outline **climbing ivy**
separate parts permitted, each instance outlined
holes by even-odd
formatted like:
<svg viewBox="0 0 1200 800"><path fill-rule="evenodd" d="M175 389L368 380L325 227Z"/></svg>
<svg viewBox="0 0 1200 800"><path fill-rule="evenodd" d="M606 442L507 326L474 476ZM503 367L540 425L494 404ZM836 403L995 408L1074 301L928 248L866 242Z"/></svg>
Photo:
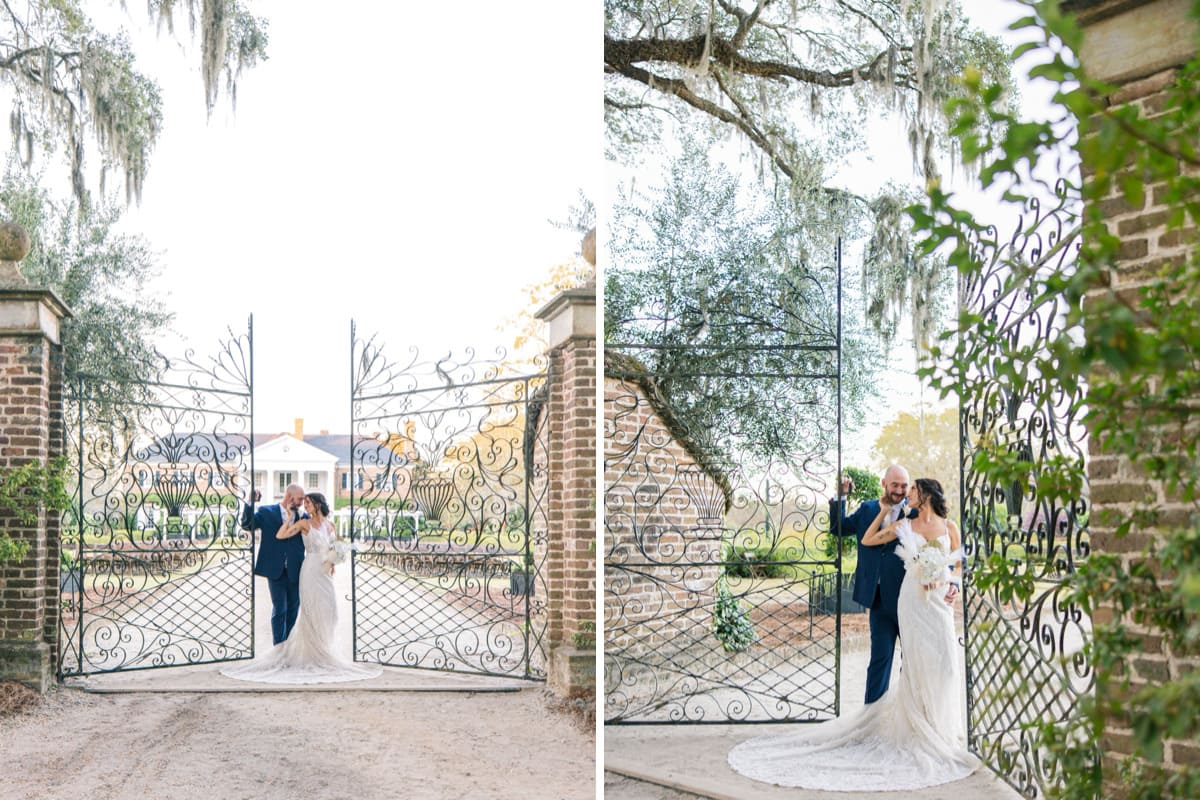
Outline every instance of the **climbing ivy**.
<svg viewBox="0 0 1200 800"><path fill-rule="evenodd" d="M1200 429L1194 422L1200 405L1200 247L1196 247L1200 208L1200 58L1178 69L1162 103L1149 113L1136 104L1108 104L1114 88L1092 78L1079 58L1081 30L1056 0L1019 0L1029 12L1011 27L1030 36L1013 55L1034 62L1027 77L1052 85L1057 115L1035 121L1010 108L1004 90L970 69L962 77L962 96L948 104L963 155L978 166L981 186L1001 190L1007 200L1027 204L1045 191L1046 174L1062 181L1060 189L1084 200L1078 231L1082 244L1072 271L1039 271L1014 261L1004 292L1027 292L1031 307L1067 300L1067 320L1036 347L1001 332L967 308L921 372L945 396L956 392L965 404L977 399L988 387L971 379L979 353L994 353L1013 392L1050 407L1080 386L1086 387L1086 403L1076 410L1087 426L1092 457L1118 456L1131 485L1144 479L1148 490L1122 504L1097 503L1090 525L1125 541L1128 553L1096 552L1067 580L1068 595L1090 615L1096 626L1085 650L1096 676L1096 697L1085 699L1073 727L1046 723L1033 732L1033 747L1051 751L1067 780L1051 794L1068 798L1095 798L1119 783L1125 797L1200 797L1200 767L1164 758L1167 745L1194 742L1200 734L1200 672L1171 670L1165 679L1134 681L1139 653L1163 652L1179 660L1200 655L1200 508L1198 504ZM1121 259L1122 240L1105 224L1104 209L1118 197L1135 210L1148 200L1165 205L1166 240L1191 245L1186 254L1154 260L1136 291L1116 286L1115 266ZM987 223L965 209L949 191L934 182L926 203L910 210L927 252L942 251L965 278L983 270L973 243L987 236ZM1006 451L1005 441L979 441L972 467L994 485L1017 485L1053 502L1071 503L1085 485L1086 467L1079 459L1053 458L1035 473L1031 463ZM979 566L978 582L999 588L1002 597L1028 597L1033 577L996 559ZM1134 756L1107 758L1097 770L1093 750L1111 728L1132 728ZM1062 170L1065 152L1077 153L1079 170ZM1200 0L1193 0L1191 14L1200 21Z"/></svg>
<svg viewBox="0 0 1200 800"><path fill-rule="evenodd" d="M0 519L21 527L28 527L37 523L39 508L44 508L47 512L60 511L67 507L69 500L65 487L65 460L58 459L45 466L34 461L16 468L0 469ZM0 564L23 559L28 552L28 542L13 539L8 531L0 529Z"/></svg>

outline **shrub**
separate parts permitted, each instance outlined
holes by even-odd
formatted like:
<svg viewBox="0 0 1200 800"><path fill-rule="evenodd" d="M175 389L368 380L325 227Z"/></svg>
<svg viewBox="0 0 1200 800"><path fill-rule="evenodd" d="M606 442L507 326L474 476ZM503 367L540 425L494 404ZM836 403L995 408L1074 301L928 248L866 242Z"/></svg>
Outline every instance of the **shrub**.
<svg viewBox="0 0 1200 800"><path fill-rule="evenodd" d="M727 577L740 578L783 578L790 577L791 572L788 564L779 563L779 556L775 549L769 546L750 549L733 547L726 560L725 573Z"/></svg>
<svg viewBox="0 0 1200 800"><path fill-rule="evenodd" d="M753 624L750 619L748 610L742 608L738 600L729 590L723 577L717 583L717 601L714 609L713 622L713 633L722 643L723 648L726 652L735 653L747 651L758 639Z"/></svg>

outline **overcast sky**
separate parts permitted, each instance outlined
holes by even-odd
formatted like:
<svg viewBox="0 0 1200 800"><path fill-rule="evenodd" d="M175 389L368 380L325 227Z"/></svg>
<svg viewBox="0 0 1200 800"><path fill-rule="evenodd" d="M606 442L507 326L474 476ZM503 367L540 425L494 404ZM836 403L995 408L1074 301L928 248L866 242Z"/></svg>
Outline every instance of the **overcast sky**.
<svg viewBox="0 0 1200 800"><path fill-rule="evenodd" d="M470 344L486 349L512 340L495 329L522 308L523 289L578 252L579 234L555 229L547 219L563 220L581 189L596 201L601 176L601 4L536 0L517 5L482 1L455 3L385 3L349 0L330 5L286 0L247 0L254 13L269 18L269 59L242 75L235 113L225 103L206 121L197 50L183 31L178 42L145 26L143 7L131 3L126 21L144 67L164 88L165 128L152 158L140 206L127 214L126 227L142 232L162 254L163 276L152 288L177 315L175 328L198 353L212 352L226 327L243 332L248 315L254 314L256 430L291 430L293 417L304 417L307 431L349 432L349 329L352 316L364 335L376 333L394 353L415 344L425 353Z"/></svg>

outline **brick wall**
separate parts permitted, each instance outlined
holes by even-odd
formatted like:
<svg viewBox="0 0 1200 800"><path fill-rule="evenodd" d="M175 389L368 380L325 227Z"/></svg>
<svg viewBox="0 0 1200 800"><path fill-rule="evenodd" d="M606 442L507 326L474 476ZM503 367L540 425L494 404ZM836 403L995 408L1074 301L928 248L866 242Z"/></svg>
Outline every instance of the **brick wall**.
<svg viewBox="0 0 1200 800"><path fill-rule="evenodd" d="M1191 57L1195 46L1195 23L1188 18L1187 0L1150 0L1118 3L1113 0L1078 0L1070 5L1084 28L1084 45L1081 56L1090 73L1119 87L1108 99L1111 106L1136 105L1142 115L1150 118L1164 109L1165 91L1177 78L1177 67ZM1185 258L1196 239L1196 230L1166 231L1169 208L1164 204L1164 186L1149 186L1142 204L1133 206L1120 197L1119 182L1115 182L1113 193L1098 203L1108 229L1122 240L1111 276L1112 288L1137 302L1137 292L1161 266ZM1143 499L1152 498L1164 512L1159 522L1166 527L1185 524L1195 509L1167 493L1159 482L1149 480L1125 458L1100 452L1093 438L1088 473L1093 510L1091 528L1094 551L1121 555L1128 563L1159 535L1153 527L1142 528L1118 539L1103 513L1107 510L1131 511ZM1127 618L1128 632L1142 637L1142 646L1125 667L1134 688L1150 683L1176 680L1200 667L1200 660L1173 653L1158 635ZM1129 789L1120 784L1114 763L1133 752L1132 720L1113 718L1103 737L1105 796L1122 797ZM1164 748L1165 765L1200 763L1200 747L1195 742L1167 741ZM1098 626L1112 622L1112 609L1098 608L1092 619ZM1146 442L1147 448L1170 446L1168 431L1159 442Z"/></svg>
<svg viewBox="0 0 1200 800"><path fill-rule="evenodd" d="M1112 274L1112 289L1138 303L1137 291L1163 266L1186 257L1197 231L1165 230L1169 209L1163 202L1164 186L1149 187L1141 206L1132 206L1119 196L1119 186L1114 186L1114 194L1099 203L1108 229L1121 239L1119 257ZM1159 521L1165 526L1185 525L1195 511L1192 505L1168 494L1160 482L1147 479L1125 456L1097 453L1097 443L1093 438L1089 477L1094 514L1091 529L1096 552L1121 554L1126 562L1138 556L1157 535L1155 528L1141 528L1119 539L1106 524L1105 509L1129 512L1141 501L1151 497L1163 512ZM1127 618L1124 623L1131 634L1142 637L1142 647L1126 666L1134 692L1140 686L1174 680L1200 667L1200 659L1185 657L1172 652L1159 635ZM1126 84L1110 97L1113 105L1135 104L1144 116L1152 116L1163 108L1164 90L1174 82L1178 71L1171 68ZM1115 762L1133 751L1132 719L1113 718L1104 736L1105 762L1103 768L1107 788L1117 791ZM1164 748L1164 765L1200 763L1200 747L1195 742L1167 741ZM1112 610L1101 607L1094 616L1094 622L1100 626L1113 620ZM1147 442L1147 448L1170 446L1169 441Z"/></svg>
<svg viewBox="0 0 1200 800"><path fill-rule="evenodd" d="M51 337L43 329L45 312L61 307L49 292L0 290L0 385L0 417L5 421L0 433L0 469L14 468L33 462L43 465L63 452L62 391L62 352L57 340L57 319L50 318ZM13 516L0 517L0 526L14 539L30 545L24 560L0 565L0 678L17 679L44 691L51 678L52 653L57 637L59 542L60 519L40 508L34 525L26 525ZM43 294L52 298L52 304L43 303Z"/></svg>
<svg viewBox="0 0 1200 800"><path fill-rule="evenodd" d="M702 641L711 635L713 605L719 566L721 529L695 501L693 496L720 497L719 489L674 434L637 382L606 377L604 402L605 526L604 619L606 655L623 652L629 654ZM680 479L689 471L699 479L699 493Z"/></svg>
<svg viewBox="0 0 1200 800"><path fill-rule="evenodd" d="M550 580L564 591L551 602L548 636L551 642L569 641L585 622L592 623L595 618L595 519L596 485L595 451L596 429L596 339L574 340L552 350L550 369L552 385L548 422L549 448L551 461L549 495L549 554Z"/></svg>
<svg viewBox="0 0 1200 800"><path fill-rule="evenodd" d="M547 620L546 641L550 659L548 685L559 694L570 696L595 689L595 645L584 640L593 636L596 613L596 589L595 574L597 341L595 335L595 287L564 292L537 315L549 322L553 345L549 351L549 373L546 401L536 447L547 455L544 483L535 480L534 493L544 497L540 505L545 514L545 537L539 535L540 520L534 519L532 524L545 592Z"/></svg>

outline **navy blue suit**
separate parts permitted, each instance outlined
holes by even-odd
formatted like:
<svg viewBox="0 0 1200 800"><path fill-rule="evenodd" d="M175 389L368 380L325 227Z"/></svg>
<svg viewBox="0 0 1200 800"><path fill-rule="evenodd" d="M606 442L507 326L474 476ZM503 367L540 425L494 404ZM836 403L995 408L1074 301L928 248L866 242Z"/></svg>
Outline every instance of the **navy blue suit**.
<svg viewBox="0 0 1200 800"><path fill-rule="evenodd" d="M869 608L870 658L867 673L865 703L875 702L888 691L896 643L899 637L897 605L901 585L905 572L903 562L895 553L896 540L875 546L864 546L861 540L880 511L880 502L876 500L865 501L851 516L844 516L844 500L830 499L830 530L837 534L840 519L842 536L854 536L858 539L857 562L853 600Z"/></svg>
<svg viewBox="0 0 1200 800"><path fill-rule="evenodd" d="M300 570L304 557L303 537L299 535L280 540L275 537L283 526L282 512L279 503L260 507L251 515L251 506L247 505L243 511L242 528L246 530L260 530L259 550L253 570L254 574L266 577L272 604L271 626L274 645L278 644L288 637L296 621L300 607L299 586ZM307 516L301 513L300 518Z"/></svg>

